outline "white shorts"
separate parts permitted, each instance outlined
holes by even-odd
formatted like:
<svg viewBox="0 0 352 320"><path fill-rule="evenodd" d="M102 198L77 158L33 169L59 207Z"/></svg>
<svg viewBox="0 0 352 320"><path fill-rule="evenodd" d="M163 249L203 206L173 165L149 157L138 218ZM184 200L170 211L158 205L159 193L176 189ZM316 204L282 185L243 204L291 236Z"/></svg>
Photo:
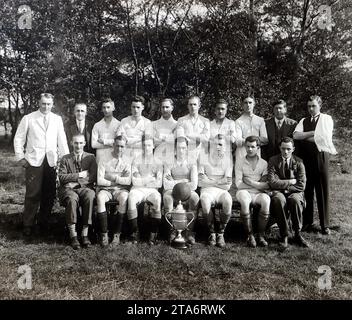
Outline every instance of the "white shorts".
<svg viewBox="0 0 352 320"><path fill-rule="evenodd" d="M223 194L227 194L231 195L225 190L220 188L214 187L206 187L201 189L200 198L205 197L210 200L210 203L215 205L215 204L220 202L220 198L221 198Z"/></svg>

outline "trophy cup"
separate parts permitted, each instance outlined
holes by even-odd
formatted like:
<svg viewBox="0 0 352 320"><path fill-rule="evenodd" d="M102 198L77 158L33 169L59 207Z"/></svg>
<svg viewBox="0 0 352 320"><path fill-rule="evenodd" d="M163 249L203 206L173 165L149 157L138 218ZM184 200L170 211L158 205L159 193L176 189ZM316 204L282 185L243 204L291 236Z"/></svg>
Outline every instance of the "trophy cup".
<svg viewBox="0 0 352 320"><path fill-rule="evenodd" d="M171 246L178 249L187 249L186 241L182 235L182 231L186 230L193 221L195 217L193 212L187 212L183 207L182 202L187 201L190 197L191 193L191 189L188 183L179 183L174 186L172 193L174 200L178 201L178 204L175 209L165 214L165 218L168 223L171 227L173 229L177 231L177 236L171 241ZM192 217L188 223L188 216L191 215Z"/></svg>
<svg viewBox="0 0 352 320"><path fill-rule="evenodd" d="M189 225L193 222L194 218L194 213L192 212L188 212L184 209L182 204L180 200L179 203L175 209L165 215L166 220L173 229L177 231L177 236L172 240L171 245L173 247L179 249L185 249L187 248L186 241L182 235L182 231L186 230ZM192 219L188 223L188 215L192 215Z"/></svg>

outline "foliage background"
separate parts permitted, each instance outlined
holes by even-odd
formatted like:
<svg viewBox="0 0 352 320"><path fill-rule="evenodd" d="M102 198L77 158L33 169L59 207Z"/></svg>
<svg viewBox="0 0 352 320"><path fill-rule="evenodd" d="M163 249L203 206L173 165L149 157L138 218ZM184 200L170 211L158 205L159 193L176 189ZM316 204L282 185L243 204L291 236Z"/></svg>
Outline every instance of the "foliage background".
<svg viewBox="0 0 352 320"><path fill-rule="evenodd" d="M100 118L99 103L103 96L111 96L117 106L116 115L119 120L128 114L129 97L136 93L144 95L148 101L145 115L151 119L159 118L158 102L161 96L171 96L176 102L175 118L186 113L186 97L193 93L201 95L204 115L212 117L212 107L216 98L223 97L230 101L229 116L234 119L240 115L240 97L253 93L257 101L256 113L265 117L269 116L273 99L282 98L287 101L291 117L298 119L304 115L307 96L317 93L323 97L325 111L333 115L337 122L337 127L348 127L351 123L350 101L351 61L351 3L346 0L219 0L186 0L181 2L173 0L107 0L103 1L49 0L1 0L0 11L0 95L15 105L15 110L9 113L10 107L1 110L2 118L11 123L14 133L21 116L36 109L36 98L40 92L49 91L56 95L56 111L65 118L69 116L75 101L84 99L89 105L89 115L94 119ZM19 21L27 14L32 14L31 29L19 29ZM331 28L328 16L321 13L320 5L331 5ZM28 6L30 12L21 10L24 4Z"/></svg>

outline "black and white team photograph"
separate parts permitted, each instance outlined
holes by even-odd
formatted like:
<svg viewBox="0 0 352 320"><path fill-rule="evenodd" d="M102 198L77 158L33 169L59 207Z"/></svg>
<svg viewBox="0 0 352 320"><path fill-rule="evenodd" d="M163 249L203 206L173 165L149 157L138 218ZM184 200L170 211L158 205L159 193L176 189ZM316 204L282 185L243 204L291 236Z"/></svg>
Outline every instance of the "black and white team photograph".
<svg viewBox="0 0 352 320"><path fill-rule="evenodd" d="M243 300L352 300L352 151L350 142L352 138L352 2L347 0L85 0L1 0L0 21L0 300L118 300L124 303L119 313L128 317L172 315L230 317L236 308L223 302Z"/></svg>

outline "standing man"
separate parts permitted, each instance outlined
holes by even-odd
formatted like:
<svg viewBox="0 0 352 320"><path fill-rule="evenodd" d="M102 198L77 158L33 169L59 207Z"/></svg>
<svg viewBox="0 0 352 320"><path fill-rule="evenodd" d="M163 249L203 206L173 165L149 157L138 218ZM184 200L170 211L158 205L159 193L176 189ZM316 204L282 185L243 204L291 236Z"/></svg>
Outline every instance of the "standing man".
<svg viewBox="0 0 352 320"><path fill-rule="evenodd" d="M210 137L210 121L206 118L198 114L201 106L200 98L197 96L193 96L188 99L188 108L189 114L185 116L178 119L176 131L176 136L179 137L185 136L189 141L189 159L192 163L196 163L200 155L208 153L208 144Z"/></svg>
<svg viewBox="0 0 352 320"><path fill-rule="evenodd" d="M333 121L331 116L320 112L322 104L322 100L320 96L314 95L308 99L308 111L310 116L300 120L293 134L294 139L299 140L301 155L306 169L307 181L305 192L306 207L303 213L303 230L308 231L312 230L313 222L314 189L316 196L318 209L321 229L322 234L326 235L330 235L329 222L330 215L329 200L329 172L328 168L329 162L329 154L335 154L337 153L332 141L333 129Z"/></svg>
<svg viewBox="0 0 352 320"><path fill-rule="evenodd" d="M109 98L107 98L102 101L102 106L101 106L104 117L99 122L95 123L92 132L92 148L96 149L96 157L98 165L102 160L106 162L110 160L112 156L113 147L114 139L117 134L118 129L120 125L120 121L113 117L113 112L115 109L115 103Z"/></svg>
<svg viewBox="0 0 352 320"><path fill-rule="evenodd" d="M264 119L254 114L255 100L253 97L246 97L243 101L242 105L243 107L243 112L241 116L235 121L236 129L236 136L237 138L236 143L237 147L236 152L236 161L246 156L245 139L249 136L255 136L259 137L259 143L258 156L260 157L261 153L260 151L260 147L268 143L268 139Z"/></svg>
<svg viewBox="0 0 352 320"><path fill-rule="evenodd" d="M215 119L210 122L210 140L214 140L216 136L220 134L225 137L226 143L230 146L236 142L236 130L234 121L227 118L226 116L228 108L228 104L226 100L222 99L216 100L215 115ZM227 148L227 152L231 152L231 148Z"/></svg>
<svg viewBox="0 0 352 320"><path fill-rule="evenodd" d="M126 156L129 157L131 162L132 162L134 158L141 156L142 152L142 139L143 135L153 136L152 125L150 120L141 115L144 109L145 99L141 96L134 96L131 103L131 116L128 116L121 120L121 125L119 129L119 134L123 134L127 139L127 145Z"/></svg>
<svg viewBox="0 0 352 320"><path fill-rule="evenodd" d="M268 172L268 183L273 191L273 195L271 199L271 213L275 218L280 230L281 239L280 244L284 249L288 247L289 221L291 220L292 224L292 228L295 234L294 241L299 245L303 247L309 247L308 243L302 236L300 232L302 225L302 214L304 202L304 191L306 184L305 168L302 160L293 154L294 148L294 141L291 137L286 137L281 140L280 149L281 153L270 158Z"/></svg>
<svg viewBox="0 0 352 320"><path fill-rule="evenodd" d="M80 245L78 241L76 229L77 217L77 210L81 205L82 211L82 247L87 248L91 244L88 238L88 229L92 222L92 218L95 196L94 185L96 181L97 167L95 156L84 151L84 147L86 143L84 135L80 133L75 133L72 138L71 144L73 147L73 152L63 157L60 162L58 175L60 181L59 196L60 202L65 208L65 216L73 249L77 250Z"/></svg>
<svg viewBox="0 0 352 320"><path fill-rule="evenodd" d="M174 108L174 104L171 98L164 98L161 102L161 111L162 115L160 119L152 122L154 142L156 147L154 152L154 156L161 160L164 164L172 162L174 159L174 152L175 130L177 123L177 121L173 119L172 113Z"/></svg>
<svg viewBox="0 0 352 320"><path fill-rule="evenodd" d="M92 148L91 141L92 131L93 127L93 123L87 119L87 105L82 102L77 102L74 107L74 119L67 123L66 130L67 142L71 142L74 135L80 133L85 137L86 142L84 147L84 151L89 153L93 153L96 151ZM70 143L69 147L71 152L73 151L73 147Z"/></svg>
<svg viewBox="0 0 352 320"><path fill-rule="evenodd" d="M154 145L152 136L143 136L142 140L143 152L141 156L136 158L135 159L132 164L132 185L128 200L128 210L127 214L132 233L132 242L136 244L139 239L139 233L137 221L138 214L137 210L137 206L141 203L146 201L150 204L151 226L149 237L149 244L153 245L155 243L161 220L161 196L158 190L162 185L162 181L163 167L161 162L153 156Z"/></svg>
<svg viewBox="0 0 352 320"><path fill-rule="evenodd" d="M49 93L41 93L39 101L39 110L31 113L23 117L17 129L14 140L14 148L16 156L22 166L26 168L26 189L23 218L23 232L25 237L30 238L39 206L40 206L37 222L44 233L48 231L48 219L53 206L56 192L56 175L55 168L59 157L69 153L66 137L61 117L51 112L54 102L54 96Z"/></svg>
<svg viewBox="0 0 352 320"><path fill-rule="evenodd" d="M269 119L265 120L266 129L268 138L268 144L263 147L262 152L262 156L267 162L272 156L280 154L280 143L283 137L288 137L293 138L293 132L295 128L297 123L296 121L286 117L287 111L286 101L280 99L274 102L273 109L274 117Z"/></svg>
<svg viewBox="0 0 352 320"><path fill-rule="evenodd" d="M268 245L264 237L266 227L269 215L270 199L269 195L264 192L270 188L267 182L267 162L259 156L260 142L259 137L253 136L248 136L245 141L245 146L247 154L245 157L236 160L235 169L236 185L239 190L236 194L236 197L241 206L240 215L247 237L247 245L250 247L256 247L257 243L253 234L252 221L251 223L250 209L251 205L259 207L259 212L257 220L258 238L258 245L265 247Z"/></svg>
<svg viewBox="0 0 352 320"><path fill-rule="evenodd" d="M97 182L98 187L97 194L97 212L100 230L100 237L99 242L102 247L106 247L108 244L108 223L106 207L106 202L113 200L118 201L118 205L117 212L113 212L112 219L112 227L113 238L111 244L113 246L120 244L120 238L123 221L127 210L127 202L131 180L131 165L128 159L124 155L126 147L126 137L119 135L114 140L114 148L112 154L112 159L106 162L104 161L100 162L98 167Z"/></svg>
<svg viewBox="0 0 352 320"><path fill-rule="evenodd" d="M196 192L198 185L198 173L196 164L188 164L188 140L184 137L180 137L176 139L176 156L174 160L164 165L164 171L163 180L164 192L163 196L164 210L165 214L166 214L173 210L175 202L172 193L174 186L179 183L185 183L189 184L191 190L191 194L188 200L183 204L187 206L189 211L193 212L196 219L199 200L199 196ZM192 245L195 244L195 239L193 231L194 225L193 221L188 227L188 231L186 235L188 243ZM171 242L176 235L175 233L171 232L169 241Z"/></svg>
<svg viewBox="0 0 352 320"><path fill-rule="evenodd" d="M208 243L212 246L225 247L224 232L231 215L232 205L232 198L228 190L230 189L232 182L232 173L233 169L232 156L226 152L226 140L224 135L218 134L214 140L217 148L210 153L208 163L199 166L199 186L201 187L200 196L200 201L202 206L203 214L207 222L209 237ZM218 230L215 230L214 220L214 216L212 212L212 205L216 205L219 204L223 207L220 212L220 224Z"/></svg>

